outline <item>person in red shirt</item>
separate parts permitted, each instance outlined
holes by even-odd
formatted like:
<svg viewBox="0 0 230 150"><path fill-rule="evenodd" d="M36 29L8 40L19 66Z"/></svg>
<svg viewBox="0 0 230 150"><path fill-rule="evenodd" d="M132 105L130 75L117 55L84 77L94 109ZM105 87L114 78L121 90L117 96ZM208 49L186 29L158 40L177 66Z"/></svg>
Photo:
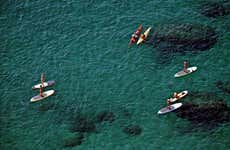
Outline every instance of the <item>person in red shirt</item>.
<svg viewBox="0 0 230 150"><path fill-rule="evenodd" d="M41 83L44 88L44 84L45 78L44 73L42 73L41 76Z"/></svg>
<svg viewBox="0 0 230 150"><path fill-rule="evenodd" d="M170 104L171 105L170 99L167 99L167 107L170 111L171 108Z"/></svg>
<svg viewBox="0 0 230 150"><path fill-rule="evenodd" d="M43 91L43 87L44 86L40 85L40 91L39 95L42 97L43 97L43 93L42 95Z"/></svg>
<svg viewBox="0 0 230 150"><path fill-rule="evenodd" d="M188 69L188 61L184 61L184 67L183 71L187 73L190 72L186 69Z"/></svg>

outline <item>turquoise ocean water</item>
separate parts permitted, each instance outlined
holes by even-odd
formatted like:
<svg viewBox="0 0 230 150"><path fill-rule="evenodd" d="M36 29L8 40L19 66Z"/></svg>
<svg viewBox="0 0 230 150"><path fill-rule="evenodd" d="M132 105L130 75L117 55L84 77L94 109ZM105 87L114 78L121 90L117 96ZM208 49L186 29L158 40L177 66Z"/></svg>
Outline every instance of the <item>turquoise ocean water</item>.
<svg viewBox="0 0 230 150"><path fill-rule="evenodd" d="M214 86L217 80L230 80L230 22L229 15L216 18L207 18L199 13L199 1L185 0L135 0L131 1L125 0L38 0L6 0L0 2L0 76L1 82L0 86L1 110L0 137L1 149L11 150L28 150L83 149L114 150L169 149L173 150L196 149L218 150L230 149L230 125L225 123L211 131L184 133L180 129L186 127L188 122L179 118L173 113L163 116L158 116L156 111L165 106L165 99L174 92L186 89L193 91L216 92L230 106L229 94L221 92ZM170 23L192 23L212 26L219 35L218 41L213 47L206 51L199 52L195 54L187 53L183 55L176 53L172 56L171 62L164 64L158 63L159 57L155 48L145 44L128 49L129 38L139 25L143 24L145 30L149 26L155 26ZM115 116L115 121L111 123L103 123L97 126L97 132L85 134L81 145L70 148L63 147L63 140L76 134L70 130L71 122L69 118L77 112L84 114L94 114L105 110L113 112ZM32 91L31 86L39 82L41 72L44 72L47 80L55 79L55 86L47 88L55 90L55 95L43 101L36 103L30 103L30 98L38 93L38 91ZM198 71L187 78L176 79L172 76L182 68L184 59L189 59L190 64L198 66ZM142 127L142 133L137 136L128 136L122 131L124 125L134 124ZM46 111L41 109L48 106ZM123 115L125 111L130 115Z"/></svg>

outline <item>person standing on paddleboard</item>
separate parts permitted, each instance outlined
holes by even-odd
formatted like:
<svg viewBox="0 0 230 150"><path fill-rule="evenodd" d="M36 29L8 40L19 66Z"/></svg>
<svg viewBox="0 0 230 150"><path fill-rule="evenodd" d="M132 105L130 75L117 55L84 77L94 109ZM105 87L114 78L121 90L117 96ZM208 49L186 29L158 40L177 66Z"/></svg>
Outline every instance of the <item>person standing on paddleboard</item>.
<svg viewBox="0 0 230 150"><path fill-rule="evenodd" d="M167 99L167 107L170 111L171 109L171 105L170 107L171 104L170 99Z"/></svg>
<svg viewBox="0 0 230 150"><path fill-rule="evenodd" d="M183 71L187 73L190 72L186 69L188 69L188 61L186 61L188 60L184 61L184 67Z"/></svg>
<svg viewBox="0 0 230 150"><path fill-rule="evenodd" d="M43 91L43 87L44 86L40 85L40 91L39 95L42 97L43 97L43 93L42 95Z"/></svg>
<svg viewBox="0 0 230 150"><path fill-rule="evenodd" d="M39 94L42 98L43 96L42 92L43 94L44 83L45 77L43 72L41 75L41 79L40 92Z"/></svg>
<svg viewBox="0 0 230 150"><path fill-rule="evenodd" d="M43 72L41 75L41 81L42 87L44 87L44 83L45 77Z"/></svg>

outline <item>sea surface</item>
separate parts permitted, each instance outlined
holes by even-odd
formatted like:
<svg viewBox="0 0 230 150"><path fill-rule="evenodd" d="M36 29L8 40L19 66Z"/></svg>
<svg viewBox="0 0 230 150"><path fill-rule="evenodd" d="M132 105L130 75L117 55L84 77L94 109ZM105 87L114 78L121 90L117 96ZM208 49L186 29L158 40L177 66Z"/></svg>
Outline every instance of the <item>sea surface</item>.
<svg viewBox="0 0 230 150"><path fill-rule="evenodd" d="M220 91L214 83L219 80L230 81L230 22L229 15L213 18L209 18L199 13L200 1L187 0L68 0L2 0L0 4L0 100L0 150L44 150L75 149L84 150L88 149L105 150L151 150L155 149L172 150L200 149L205 150L230 150L230 123L225 123L209 131L197 130L190 132L182 132L190 129L189 122L178 117L173 113L161 116L157 115L158 110L166 105L166 99L171 96L174 91L181 91L186 89L192 91L213 92L220 96L230 107L230 95ZM145 44L128 48L129 38L141 23L146 30L150 25L154 32L154 26L171 23L192 23L210 26L215 29L218 35L218 42L208 50L195 53L187 52L183 54L177 53L173 54L168 63L159 63L160 58L157 51L153 46ZM115 116L114 121L97 123L95 132L84 133L84 138L81 144L72 147L65 146L65 140L74 136L79 133L71 131L74 116L79 113L89 117L104 111L112 112ZM40 82L40 73L45 73L46 80L56 80L55 85L46 89L54 89L56 94L42 101L31 104L30 99L39 93L39 90L31 90L32 86ZM196 72L187 77L175 79L174 74L182 69L184 60L189 60L189 65L199 67ZM124 132L124 126L136 125L141 128L141 134L130 136Z"/></svg>

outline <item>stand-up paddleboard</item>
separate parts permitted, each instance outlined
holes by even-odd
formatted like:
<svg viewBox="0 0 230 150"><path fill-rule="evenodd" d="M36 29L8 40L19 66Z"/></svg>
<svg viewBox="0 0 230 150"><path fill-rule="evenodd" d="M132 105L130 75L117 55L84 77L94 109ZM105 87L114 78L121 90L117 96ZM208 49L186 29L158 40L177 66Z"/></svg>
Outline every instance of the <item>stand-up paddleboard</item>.
<svg viewBox="0 0 230 150"><path fill-rule="evenodd" d="M145 38L143 39L141 35L137 42L137 46L138 45L144 41L148 36L151 29L151 27L149 27L144 33Z"/></svg>
<svg viewBox="0 0 230 150"><path fill-rule="evenodd" d="M177 94L178 96L178 98L170 98L169 100L171 103L176 101L182 98L188 94L188 91L186 90L184 91L183 91Z"/></svg>
<svg viewBox="0 0 230 150"><path fill-rule="evenodd" d="M169 108L167 107L165 107L159 110L158 113L159 114L163 114L168 113L177 109L181 107L182 105L182 103L176 103L169 106Z"/></svg>
<svg viewBox="0 0 230 150"><path fill-rule="evenodd" d="M197 67L195 66L193 67L191 67L187 69L189 71L187 72L183 71L183 70L175 74L174 77L179 77L187 75L197 70Z"/></svg>
<svg viewBox="0 0 230 150"><path fill-rule="evenodd" d="M51 81L44 82L44 87L51 86L56 82L53 80L49 80ZM36 85L35 85L31 88L34 90L35 89L39 89L42 84L41 83Z"/></svg>
<svg viewBox="0 0 230 150"><path fill-rule="evenodd" d="M54 94L54 90L49 90L42 93L43 96L37 95L33 97L32 97L30 101L33 102L39 101L44 99Z"/></svg>

